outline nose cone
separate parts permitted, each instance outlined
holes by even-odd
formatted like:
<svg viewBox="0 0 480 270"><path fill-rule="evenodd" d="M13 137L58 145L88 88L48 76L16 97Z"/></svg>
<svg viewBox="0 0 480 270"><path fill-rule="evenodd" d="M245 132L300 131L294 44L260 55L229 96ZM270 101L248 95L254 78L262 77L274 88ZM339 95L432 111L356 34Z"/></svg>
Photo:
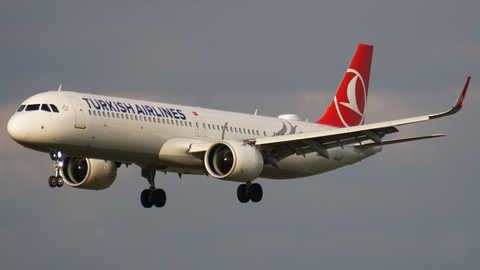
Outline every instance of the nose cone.
<svg viewBox="0 0 480 270"><path fill-rule="evenodd" d="M25 122L21 121L21 120L17 113L10 118L10 119L7 125L7 131L11 138L16 141L20 143L26 141L29 134L29 129L27 126Z"/></svg>

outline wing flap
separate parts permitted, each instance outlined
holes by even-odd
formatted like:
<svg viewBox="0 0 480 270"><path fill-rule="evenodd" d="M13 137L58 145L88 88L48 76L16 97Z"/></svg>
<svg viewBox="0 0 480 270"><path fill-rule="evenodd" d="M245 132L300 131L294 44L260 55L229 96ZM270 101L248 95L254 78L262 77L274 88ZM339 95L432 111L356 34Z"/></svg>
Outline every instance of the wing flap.
<svg viewBox="0 0 480 270"><path fill-rule="evenodd" d="M410 137L397 139L387 140L382 142L383 145L395 144L400 143L414 141L426 139L441 137L448 136L445 134L431 134L433 135L418 136L414 137ZM370 146L376 144L375 142L368 142L370 143L359 144L355 144L356 147Z"/></svg>

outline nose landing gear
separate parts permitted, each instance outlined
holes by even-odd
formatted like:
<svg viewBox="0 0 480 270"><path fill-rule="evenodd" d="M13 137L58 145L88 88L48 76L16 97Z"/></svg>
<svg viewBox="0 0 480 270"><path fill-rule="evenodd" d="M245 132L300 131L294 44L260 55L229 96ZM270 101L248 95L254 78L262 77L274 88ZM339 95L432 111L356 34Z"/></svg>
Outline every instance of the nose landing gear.
<svg viewBox="0 0 480 270"><path fill-rule="evenodd" d="M63 165L63 160L64 160L62 152L58 151L58 152L50 154L51 159L54 161L55 175L50 176L48 180L48 182L49 186L53 188L56 187L62 187L64 183L63 179L60 175L60 170L62 169Z"/></svg>

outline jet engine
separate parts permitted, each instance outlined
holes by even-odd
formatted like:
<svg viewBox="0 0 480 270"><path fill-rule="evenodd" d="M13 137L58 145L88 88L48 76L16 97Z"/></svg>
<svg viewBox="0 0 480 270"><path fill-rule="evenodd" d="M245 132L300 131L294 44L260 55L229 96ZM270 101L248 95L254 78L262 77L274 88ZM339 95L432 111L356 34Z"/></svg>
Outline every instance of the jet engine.
<svg viewBox="0 0 480 270"><path fill-rule="evenodd" d="M117 172L117 167L115 162L88 158L68 157L64 160L64 164L60 172L61 175L67 185L78 188L94 190L99 190L108 188L115 180Z"/></svg>
<svg viewBox="0 0 480 270"><path fill-rule="evenodd" d="M233 141L225 140L212 144L205 153L204 163L209 174L216 178L224 180L243 182L251 181L257 178L260 174L264 165L262 154L255 148L240 141Z"/></svg>

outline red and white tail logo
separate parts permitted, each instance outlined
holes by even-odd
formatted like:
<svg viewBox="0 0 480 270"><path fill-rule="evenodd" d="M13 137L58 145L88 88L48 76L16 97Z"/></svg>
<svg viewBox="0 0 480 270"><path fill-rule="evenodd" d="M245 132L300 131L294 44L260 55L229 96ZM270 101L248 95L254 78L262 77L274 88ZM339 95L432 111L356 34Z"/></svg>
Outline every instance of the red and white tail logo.
<svg viewBox="0 0 480 270"><path fill-rule="evenodd" d="M373 50L373 46L369 45L360 44L342 81L339 87L335 97L332 103L324 115L317 123L327 125L338 127L345 127L356 126L364 124L370 73Z"/></svg>

